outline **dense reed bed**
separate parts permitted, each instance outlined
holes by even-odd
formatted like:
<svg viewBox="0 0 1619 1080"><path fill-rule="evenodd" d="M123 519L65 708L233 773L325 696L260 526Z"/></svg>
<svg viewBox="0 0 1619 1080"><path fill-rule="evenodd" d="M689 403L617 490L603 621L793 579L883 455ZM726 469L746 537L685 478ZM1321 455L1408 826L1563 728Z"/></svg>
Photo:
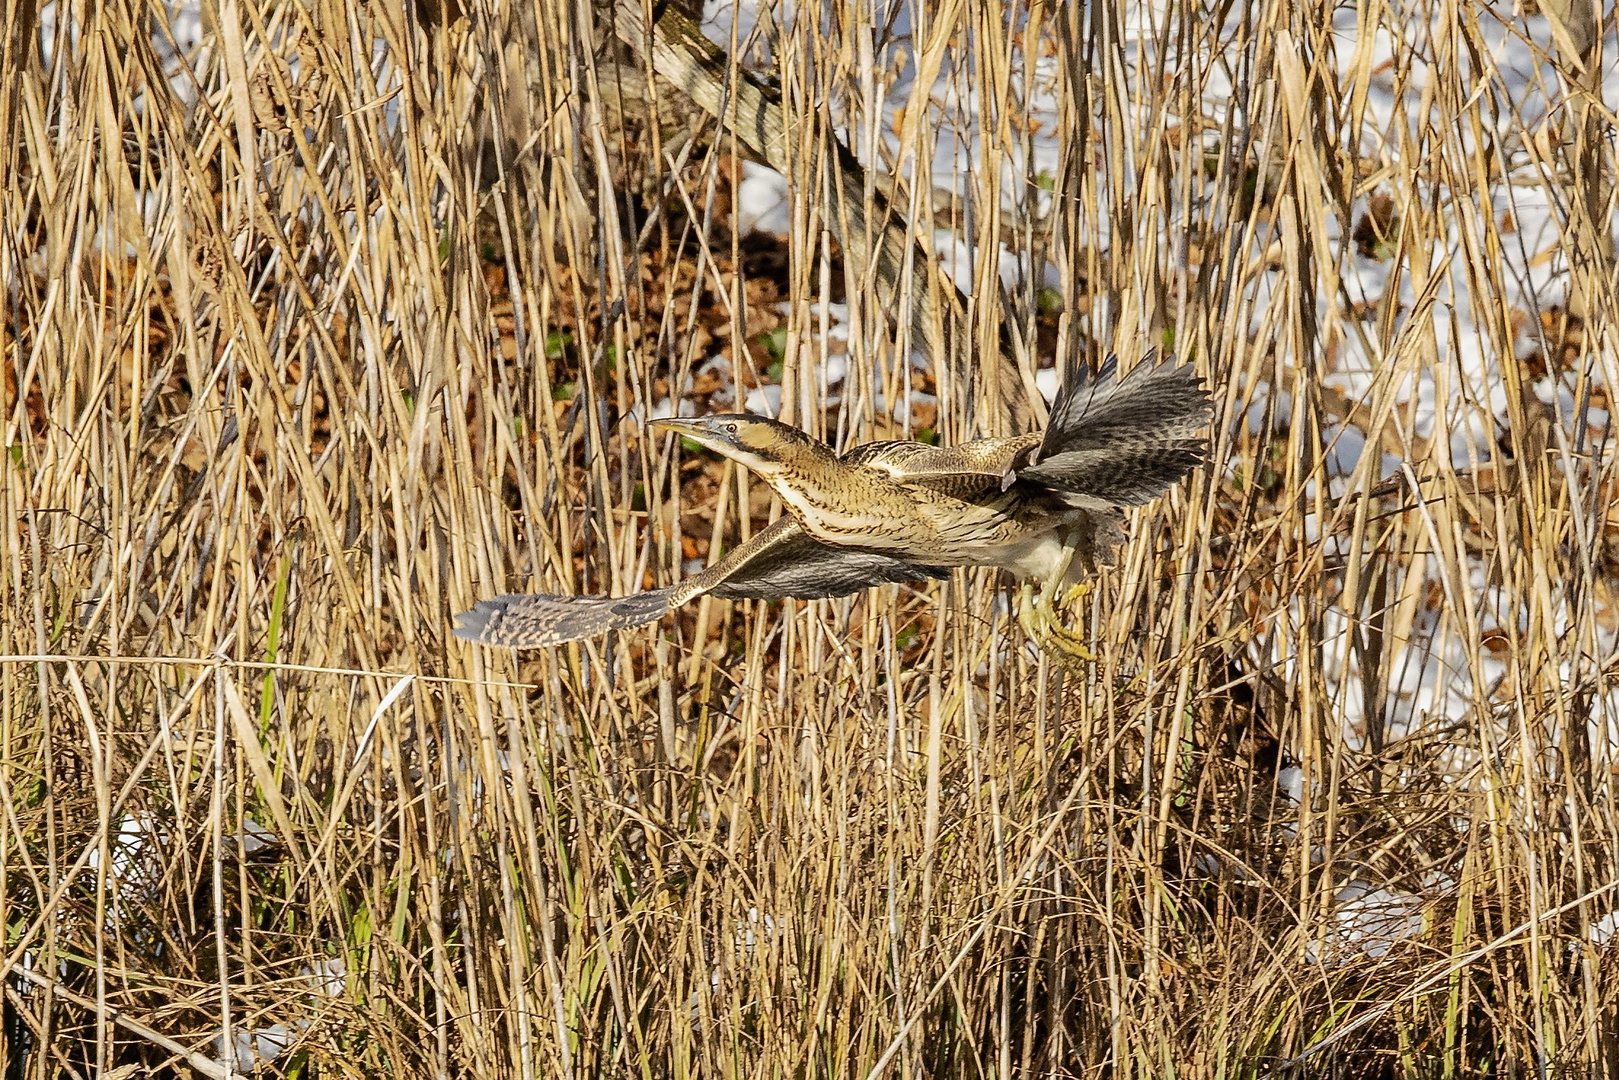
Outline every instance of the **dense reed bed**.
<svg viewBox="0 0 1619 1080"><path fill-rule="evenodd" d="M1619 740L1615 384L1614 35L1581 6L1528 12L1461 3L1079 5L940 0L711 9L707 27L730 59L711 105L672 83L608 5L310 0L18 4L0 41L0 406L0 923L5 927L1 1051L6 1077L273 1074L295 1076L1619 1076ZM663 408L770 410L839 445L902 435L949 441L1037 426L1064 367L1167 347L1196 363L1217 403L1209 465L1173 496L1132 515L1132 539L1071 613L1095 660L1063 666L1029 646L990 573L825 602L702 603L651 629L531 655L492 654L449 637L450 615L500 591L627 592L699 568L778 513L761 483L641 428ZM857 220L833 197L839 139L866 165ZM779 96L784 136L750 150L756 84ZM894 279L866 255L886 227L908 242Z"/></svg>

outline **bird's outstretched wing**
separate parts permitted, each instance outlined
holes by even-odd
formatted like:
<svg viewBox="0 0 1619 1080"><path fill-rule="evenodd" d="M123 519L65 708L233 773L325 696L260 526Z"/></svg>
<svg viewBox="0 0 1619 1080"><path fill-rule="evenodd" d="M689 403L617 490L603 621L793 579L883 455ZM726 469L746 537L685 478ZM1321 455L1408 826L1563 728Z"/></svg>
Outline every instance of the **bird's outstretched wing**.
<svg viewBox="0 0 1619 1080"><path fill-rule="evenodd" d="M926 487L955 498L970 499L987 492L997 492L1004 489L1040 443L1039 433L977 440L954 447L942 448L915 441L877 442L854 447L843 455L841 461L881 471L899 483Z"/></svg>
<svg viewBox="0 0 1619 1080"><path fill-rule="evenodd" d="M675 585L620 598L514 594L479 602L472 610L457 615L453 634L465 640L496 647L537 648L597 636L610 630L631 628L653 622L672 609L709 592L721 599L821 598L843 596L883 583L947 577L949 569L915 564L885 552L827 546L809 536L794 519L783 517L711 567Z"/></svg>
<svg viewBox="0 0 1619 1080"><path fill-rule="evenodd" d="M786 597L805 599L840 597L881 584L949 577L949 568L925 565L897 556L889 551L827 545L809 535L795 519L783 517L713 567L687 581L722 599L778 599Z"/></svg>
<svg viewBox="0 0 1619 1080"><path fill-rule="evenodd" d="M510 594L479 602L470 610L456 615L452 634L464 640L492 647L537 648L597 636L614 629L627 629L654 621L671 609L672 586L622 597Z"/></svg>
<svg viewBox="0 0 1619 1080"><path fill-rule="evenodd" d="M1143 504L1163 493L1204 460L1208 445L1205 432L1211 412L1209 399L1191 365L1176 365L1170 356L1158 362L1151 352L1135 368L1118 378L1116 357L1110 356L1095 377L1080 376L1058 394L1037 453L1017 473L1016 481L1083 497L1088 501L1117 506Z"/></svg>
<svg viewBox="0 0 1619 1080"><path fill-rule="evenodd" d="M1044 433L977 440L945 449L917 442L880 442L857 446L843 455L843 462L876 470L901 483L924 487L958 499L973 500L1018 486L1027 494L1051 492L1097 511L1109 506L1142 505L1161 494L1204 460L1210 404L1192 367L1148 354L1134 369L1119 378L1116 357L1110 357L1093 377L1081 371L1055 398Z"/></svg>

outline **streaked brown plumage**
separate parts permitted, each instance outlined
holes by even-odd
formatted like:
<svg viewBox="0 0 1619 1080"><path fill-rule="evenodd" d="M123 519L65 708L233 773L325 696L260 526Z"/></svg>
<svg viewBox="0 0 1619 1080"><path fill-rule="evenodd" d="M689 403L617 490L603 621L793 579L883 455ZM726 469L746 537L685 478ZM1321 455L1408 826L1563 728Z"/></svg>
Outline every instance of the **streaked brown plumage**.
<svg viewBox="0 0 1619 1080"><path fill-rule="evenodd" d="M753 470L780 495L789 513L714 566L675 585L622 598L512 595L485 601L457 617L456 636L486 645L523 648L557 644L648 623L705 592L725 599L842 596L881 583L947 576L950 566L998 566L1023 579L1074 578L1106 558L1123 539L1121 507L1142 504L1161 494L1204 459L1209 403L1192 369L1148 358L1121 378L1111 357L1094 378L1079 378L1055 400L1045 433L979 440L948 449L910 441L862 444L841 455L796 429L766 418L737 414L657 422Z"/></svg>

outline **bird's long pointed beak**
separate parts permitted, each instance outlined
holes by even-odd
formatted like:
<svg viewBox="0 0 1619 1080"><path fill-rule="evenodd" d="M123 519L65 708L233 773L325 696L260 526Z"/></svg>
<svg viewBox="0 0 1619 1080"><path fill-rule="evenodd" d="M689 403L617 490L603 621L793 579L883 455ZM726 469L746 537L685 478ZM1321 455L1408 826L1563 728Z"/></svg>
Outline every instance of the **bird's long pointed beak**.
<svg viewBox="0 0 1619 1080"><path fill-rule="evenodd" d="M671 417L651 421L649 427L658 430L669 430L706 448L722 454L726 453L729 448L721 441L716 438L705 417Z"/></svg>
<svg viewBox="0 0 1619 1080"><path fill-rule="evenodd" d="M691 417L669 417L649 421L649 427L656 429L665 429L672 430L686 434L690 437L699 433L703 424L703 418Z"/></svg>

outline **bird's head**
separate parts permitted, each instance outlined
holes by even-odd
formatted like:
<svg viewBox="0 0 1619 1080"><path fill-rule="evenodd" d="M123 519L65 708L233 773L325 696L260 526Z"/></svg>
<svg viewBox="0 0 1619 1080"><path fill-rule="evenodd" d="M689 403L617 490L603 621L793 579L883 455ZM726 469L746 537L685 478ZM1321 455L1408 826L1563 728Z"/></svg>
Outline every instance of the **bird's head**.
<svg viewBox="0 0 1619 1080"><path fill-rule="evenodd" d="M715 414L701 417L668 418L652 421L651 427L673 431L746 467L766 478L785 471L805 457L814 455L817 449L826 449L802 431L772 419L748 414Z"/></svg>

